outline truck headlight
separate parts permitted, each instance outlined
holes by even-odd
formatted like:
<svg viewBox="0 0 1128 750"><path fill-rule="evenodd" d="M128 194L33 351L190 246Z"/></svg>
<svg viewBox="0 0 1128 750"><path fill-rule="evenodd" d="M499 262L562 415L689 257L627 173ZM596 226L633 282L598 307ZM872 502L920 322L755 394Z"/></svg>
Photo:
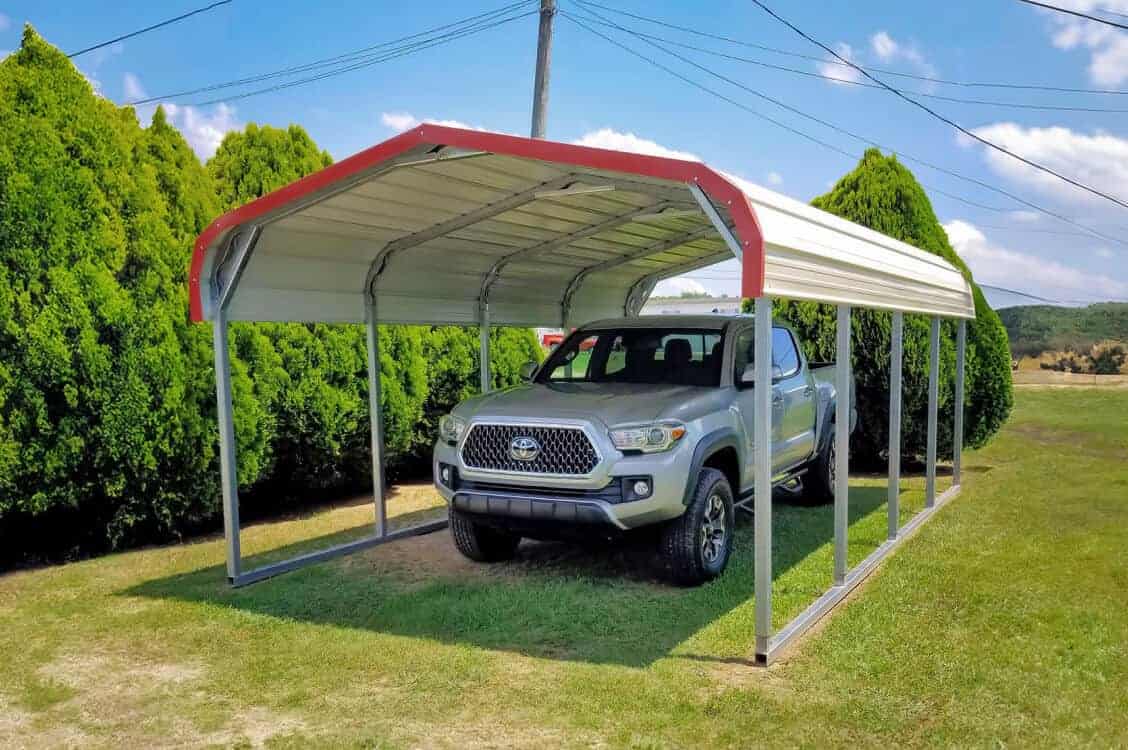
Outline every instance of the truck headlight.
<svg viewBox="0 0 1128 750"><path fill-rule="evenodd" d="M613 444L619 451L636 451L644 453L651 453L665 451L673 447L686 434L686 428L681 423L657 423L653 424L637 425L612 429L610 435Z"/></svg>
<svg viewBox="0 0 1128 750"><path fill-rule="evenodd" d="M446 414L439 419L439 432L441 439L449 443L457 443L466 428L466 421L451 414Z"/></svg>

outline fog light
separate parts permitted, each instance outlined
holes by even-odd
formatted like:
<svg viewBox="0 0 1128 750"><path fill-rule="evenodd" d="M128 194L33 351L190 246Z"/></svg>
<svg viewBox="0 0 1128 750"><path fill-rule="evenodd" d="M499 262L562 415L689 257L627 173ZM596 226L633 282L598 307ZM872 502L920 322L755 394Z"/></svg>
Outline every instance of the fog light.
<svg viewBox="0 0 1128 750"><path fill-rule="evenodd" d="M449 486L451 477L450 470L450 466L443 466L441 470L441 480L443 484Z"/></svg>
<svg viewBox="0 0 1128 750"><path fill-rule="evenodd" d="M651 490L649 482L642 480L638 480L634 482L632 489L635 495L641 498L649 497Z"/></svg>

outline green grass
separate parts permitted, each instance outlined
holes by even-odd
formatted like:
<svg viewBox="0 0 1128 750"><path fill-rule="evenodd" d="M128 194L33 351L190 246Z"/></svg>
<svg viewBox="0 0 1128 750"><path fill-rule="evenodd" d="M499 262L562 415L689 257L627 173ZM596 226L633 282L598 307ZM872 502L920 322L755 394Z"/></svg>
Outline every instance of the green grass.
<svg viewBox="0 0 1128 750"><path fill-rule="evenodd" d="M1012 422L985 450L965 455L965 489L789 658L767 671L750 666L753 621L750 523L743 524L734 562L722 580L696 590L674 589L653 581L644 544L608 552L540 544L511 566L479 567L460 560L443 534L405 541L232 591L223 582L219 539L126 553L69 565L0 576L0 746L261 744L283 746L557 746L842 745L1117 746L1128 740L1128 391L1020 390ZM778 625L807 605L831 580L831 512L776 503L774 518L775 616ZM371 510L359 504L245 530L244 549L267 559L365 532ZM851 483L851 560L857 562L883 539L885 526L884 480L860 478ZM402 492L392 506L399 522L425 517L430 495ZM921 482L913 478L902 499L905 519L921 507Z"/></svg>

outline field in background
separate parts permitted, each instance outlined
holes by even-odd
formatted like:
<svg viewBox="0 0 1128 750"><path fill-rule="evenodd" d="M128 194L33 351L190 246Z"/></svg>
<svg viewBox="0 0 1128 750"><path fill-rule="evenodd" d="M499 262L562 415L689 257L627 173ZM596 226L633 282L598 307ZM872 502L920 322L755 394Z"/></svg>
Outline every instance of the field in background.
<svg viewBox="0 0 1128 750"><path fill-rule="evenodd" d="M0 746L318 745L391 747L805 745L1117 746L1128 739L1128 390L1021 390L1010 425L985 449L966 456L965 490L784 662L767 671L752 666L751 524L743 522L734 564L722 581L697 589L674 589L657 581L646 544L611 551L542 544L524 546L518 562L497 566L473 565L454 552L445 533L407 540L233 591L223 583L221 543L217 538L0 576ZM800 609L830 582L831 510L777 503L774 522L775 595L778 623ZM368 532L372 508L360 501L301 518L249 526L243 536L246 552L263 560ZM851 559L856 562L879 542L885 530L884 480L858 477L851 483ZM434 494L425 488L400 488L390 502L396 523L414 523L437 511ZM906 516L921 506L920 480L911 480L903 501Z"/></svg>
<svg viewBox="0 0 1128 750"><path fill-rule="evenodd" d="M1020 369L1013 373L1013 381L1015 385L1042 385L1096 387L1115 387L1128 388L1128 375L1097 375L1054 371L1049 370Z"/></svg>

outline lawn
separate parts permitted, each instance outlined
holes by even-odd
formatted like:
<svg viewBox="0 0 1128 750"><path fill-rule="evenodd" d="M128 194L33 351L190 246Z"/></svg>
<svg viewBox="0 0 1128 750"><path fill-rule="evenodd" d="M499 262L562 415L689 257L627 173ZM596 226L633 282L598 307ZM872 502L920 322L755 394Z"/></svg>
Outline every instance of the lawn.
<svg viewBox="0 0 1128 750"><path fill-rule="evenodd" d="M1022 389L1010 425L985 449L965 455L965 489L785 660L767 671L750 665L753 638L751 524L745 521L733 565L719 582L695 590L673 589L654 580L644 544L613 551L530 544L516 563L491 567L472 565L453 552L445 533L410 539L234 591L223 584L221 542L214 538L0 577L0 746L304 745L384 747L806 745L1118 746L1128 740L1128 391ZM777 502L774 522L776 619L780 624L812 600L831 580L831 512ZM371 508L355 503L245 530L244 548L264 559L366 532ZM885 529L884 481L861 477L852 482L851 556L854 563L880 542ZM437 511L426 488L405 488L390 501L396 522L415 522ZM906 518L921 505L921 481L912 479L902 501Z"/></svg>

